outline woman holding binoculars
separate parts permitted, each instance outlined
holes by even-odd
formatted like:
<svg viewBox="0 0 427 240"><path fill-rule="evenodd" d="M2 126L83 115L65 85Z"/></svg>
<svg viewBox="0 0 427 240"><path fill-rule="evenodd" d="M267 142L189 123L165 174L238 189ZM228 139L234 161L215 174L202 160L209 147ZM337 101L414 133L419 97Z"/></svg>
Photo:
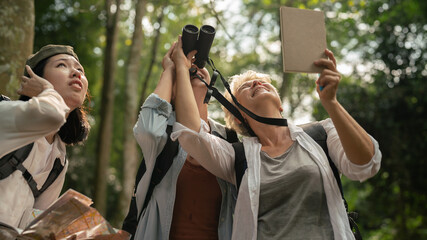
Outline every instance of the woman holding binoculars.
<svg viewBox="0 0 427 240"><path fill-rule="evenodd" d="M151 178L156 172L155 166L158 161L162 161L163 151L168 152L169 135L167 131L176 121L175 109L182 109L181 102L176 100L181 97L182 92L179 88L183 84L177 84L177 77L183 70L187 75L188 88L184 93L193 99L194 106L198 118L209 124L210 129L226 137L225 127L208 118L207 104L202 103L208 88L196 77L189 78L190 61L188 66L178 66L172 59L172 52L182 51L175 42L164 57L162 62L163 72L155 90L145 101L141 108L138 120L134 128L134 135L142 150L146 166L146 171L136 187L136 203L138 211L138 221L134 239L217 239L224 240L231 239L232 227L232 215L234 210L236 195L236 189L232 184L216 177L205 169L189 154L179 146L177 154L173 156L172 162L162 179L154 189L144 209L144 204L150 184ZM211 81L208 71L204 68L193 65L201 77L208 83ZM194 56L196 51L191 51L190 56Z"/></svg>

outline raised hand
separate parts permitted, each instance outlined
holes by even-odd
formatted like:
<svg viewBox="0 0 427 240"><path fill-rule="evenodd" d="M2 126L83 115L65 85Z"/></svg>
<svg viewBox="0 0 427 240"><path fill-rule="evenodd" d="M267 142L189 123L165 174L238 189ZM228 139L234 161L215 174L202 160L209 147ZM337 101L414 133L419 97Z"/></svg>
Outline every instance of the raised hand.
<svg viewBox="0 0 427 240"><path fill-rule="evenodd" d="M175 65L173 61L172 60L172 53L174 49L176 44L178 43L174 42L168 51L165 55L162 61L162 66L164 70L171 68L175 71Z"/></svg>
<svg viewBox="0 0 427 240"><path fill-rule="evenodd" d="M50 82L43 78L35 74L32 70L28 65L26 65L26 69L30 77L22 76L21 79L22 79L20 88L17 91L18 94L30 97L33 97L38 95L46 89L50 88L52 89L54 88L52 84Z"/></svg>
<svg viewBox="0 0 427 240"><path fill-rule="evenodd" d="M177 67L181 65L183 65L188 69L190 69L193 61L193 58L197 52L198 51L194 50L188 53L188 54L186 57L182 49L182 39L180 35L178 38L178 41L172 53L172 58Z"/></svg>
<svg viewBox="0 0 427 240"><path fill-rule="evenodd" d="M325 67L316 82L317 86L317 91L322 102L322 104L332 101L336 101L336 92L338 88L338 85L341 79L341 74L337 71L336 64L336 60L333 53L326 48L325 53L328 59L323 58L318 60L314 62L316 65Z"/></svg>

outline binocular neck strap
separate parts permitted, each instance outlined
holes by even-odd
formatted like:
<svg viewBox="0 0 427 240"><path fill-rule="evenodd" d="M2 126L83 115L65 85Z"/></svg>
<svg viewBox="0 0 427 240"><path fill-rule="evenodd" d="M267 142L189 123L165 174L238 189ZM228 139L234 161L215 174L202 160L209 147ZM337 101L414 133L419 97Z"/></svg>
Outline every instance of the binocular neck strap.
<svg viewBox="0 0 427 240"><path fill-rule="evenodd" d="M283 118L268 118L259 116L255 114L240 104L232 93L229 85L220 72L216 68L212 60L209 58L207 62L210 67L213 69L213 74L209 85L196 74L198 73L192 73L197 75L199 79L200 79L204 82L208 89L204 102L206 103L209 102L210 97L213 96L229 111L246 127L251 136L255 136L253 131L248 124L236 107L227 100L214 86L216 80L219 76L224 86L229 93L235 105L253 119L259 122L270 125L283 126L288 126L287 119Z"/></svg>
<svg viewBox="0 0 427 240"><path fill-rule="evenodd" d="M213 86L218 76L219 75L217 71L214 71L211 80L210 84L207 84L197 73L197 69L193 68L190 68L190 74L191 76L195 76L204 83L207 87L207 92L204 99L204 103L207 104L210 100L211 96L214 96L220 103L223 106L237 118L243 125L248 131L248 133L252 136L256 136L255 134L241 114L235 106L231 103Z"/></svg>

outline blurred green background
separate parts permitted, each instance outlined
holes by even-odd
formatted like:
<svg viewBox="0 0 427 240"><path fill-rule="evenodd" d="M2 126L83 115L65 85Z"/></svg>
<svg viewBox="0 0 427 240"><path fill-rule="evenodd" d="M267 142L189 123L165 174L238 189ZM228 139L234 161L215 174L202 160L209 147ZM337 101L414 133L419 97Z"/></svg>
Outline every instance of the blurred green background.
<svg viewBox="0 0 427 240"><path fill-rule="evenodd" d="M116 227L120 227L130 199L135 173L142 155L133 138L132 131L140 105L153 90L160 76L162 58L185 24L210 24L218 30L209 56L225 77L251 69L270 74L283 99L286 117L291 121L301 123L326 118L327 114L319 103L315 87L316 75L283 73L280 39L279 6L319 10L325 13L328 48L333 51L338 61L338 69L343 75L338 94L338 100L363 127L379 141L383 157L381 170L375 177L363 183L351 182L343 176L345 194L351 210L359 212L358 224L365 239L427 239L427 186L424 173L427 169L427 124L426 120L427 92L427 1L421 0L301 0L205 0L201 1L145 0L86 0L82 1L62 0L2 0L0 4L0 92L15 98L26 57L48 43L73 45L86 72L92 97L88 104L92 129L88 140L84 145L68 148L68 155L70 164L64 189L72 188L94 199L95 207ZM223 114L215 100L209 106L212 117L222 121Z"/></svg>

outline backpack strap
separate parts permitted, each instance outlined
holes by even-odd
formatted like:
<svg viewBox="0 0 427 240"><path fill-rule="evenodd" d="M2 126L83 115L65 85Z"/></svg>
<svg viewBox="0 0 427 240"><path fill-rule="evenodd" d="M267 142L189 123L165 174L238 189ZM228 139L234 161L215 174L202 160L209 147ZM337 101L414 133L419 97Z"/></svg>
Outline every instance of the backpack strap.
<svg viewBox="0 0 427 240"><path fill-rule="evenodd" d="M313 122L305 124L298 126L300 127L319 145L320 145L324 152L328 160L328 162L332 170L337 183L339 187L342 198L345 200L344 197L340 174L336 166L332 160L329 155L327 144L327 134L325 130L322 125L318 122ZM346 208L347 210L347 204L345 201Z"/></svg>
<svg viewBox="0 0 427 240"><path fill-rule="evenodd" d="M131 199L128 212L124 220L122 225L122 229L131 234L131 236L130 240L133 240L138 223L138 213L136 201L136 194L137 186L142 177L146 171L145 159L143 158L138 169L136 176L133 193Z"/></svg>
<svg viewBox="0 0 427 240"><path fill-rule="evenodd" d="M36 198L39 196L55 181L62 171L63 170L66 163L65 162L63 166L61 163L61 162L60 158L56 158L53 166L52 169L49 174L48 177L43 185L39 191L38 189L36 194L35 195L35 191L32 189L34 197ZM64 160L67 161L67 159Z"/></svg>
<svg viewBox="0 0 427 240"><path fill-rule="evenodd" d="M178 152L179 142L177 141L173 141L170 137L172 130L172 126L168 125L166 131L168 138L165 146L162 151L158 156L155 164L151 178L150 183L143 206L141 213L142 213L148 204L155 186L160 183L172 164L174 158Z"/></svg>
<svg viewBox="0 0 427 240"><path fill-rule="evenodd" d="M239 141L236 131L233 130L229 128L225 128L226 134L226 140L231 143L237 142Z"/></svg>
<svg viewBox="0 0 427 240"><path fill-rule="evenodd" d="M245 154L243 142L235 142L237 143L232 143L235 153L235 168L236 180L236 184L237 190L239 190L242 179L245 172L247 168L247 162Z"/></svg>
<svg viewBox="0 0 427 240"><path fill-rule="evenodd" d="M0 180L5 178L17 170L21 171L24 178L27 182L33 194L34 198L38 197L54 182L64 168L59 158L55 159L54 165L41 189L37 189L37 184L33 178L31 174L23 165L23 163L27 158L33 147L34 143L31 143L6 155L0 159Z"/></svg>
<svg viewBox="0 0 427 240"><path fill-rule="evenodd" d="M33 178L31 174L23 165L23 163L26 159L31 151L33 147L34 143L31 143L14 151L9 153L0 159L0 180L4 179L17 170L21 171L24 178L27 182L33 194L34 198L38 197L54 182L64 168L59 158L55 159L54 165L41 189L37 189L37 184ZM10 98L4 95L0 95L0 101L10 101Z"/></svg>
<svg viewBox="0 0 427 240"><path fill-rule="evenodd" d="M134 237L139 220L148 204L151 198L153 192L156 185L159 184L169 169L173 162L173 159L176 155L178 153L179 145L178 141L172 141L170 135L172 131L172 126L167 124L166 132L167 136L167 140L165 145L163 149L156 159L150 182L144 201L142 209L138 211L137 206L136 201L136 195L137 187L139 183L146 171L145 159L143 158L138 169L136 176L133 195L130 204L128 213L124 220L122 225L122 229L128 232L132 235L131 239L135 238ZM141 213L138 215L139 211Z"/></svg>
<svg viewBox="0 0 427 240"><path fill-rule="evenodd" d="M227 128L226 129L227 141L231 143L234 149L235 153L235 164L236 180L236 184L237 190L239 189L241 182L242 179L246 169L247 169L247 164L243 143L239 141L237 134L234 130ZM223 139L224 139L218 132L214 131L213 130L212 134Z"/></svg>
<svg viewBox="0 0 427 240"><path fill-rule="evenodd" d="M212 131L212 135L214 135L227 141L230 143L240 142L239 141L238 136L236 132L233 130L229 128L225 128L226 138L223 137L220 133L216 131Z"/></svg>
<svg viewBox="0 0 427 240"><path fill-rule="evenodd" d="M32 149L33 145L33 143L31 143L27 145L9 153L1 158L0 161L0 180L4 179L17 170L21 170L23 173L27 172L28 173L24 176L28 176L29 173L26 168L22 165L23 161L27 158Z"/></svg>

